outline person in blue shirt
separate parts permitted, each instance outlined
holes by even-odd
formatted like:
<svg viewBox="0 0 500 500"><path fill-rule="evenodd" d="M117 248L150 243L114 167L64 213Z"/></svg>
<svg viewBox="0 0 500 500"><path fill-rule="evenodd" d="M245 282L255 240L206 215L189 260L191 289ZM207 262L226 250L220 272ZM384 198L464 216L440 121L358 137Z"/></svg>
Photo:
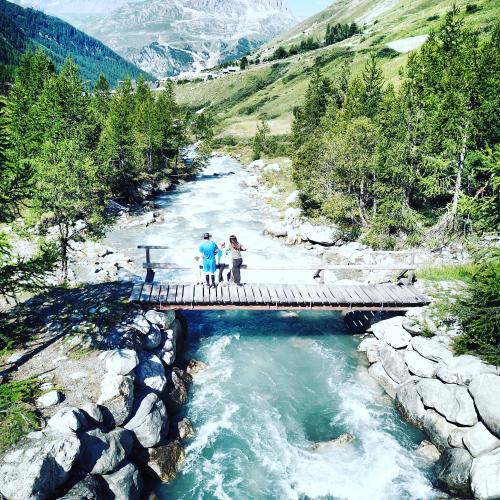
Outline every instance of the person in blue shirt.
<svg viewBox="0 0 500 500"><path fill-rule="evenodd" d="M203 237L204 241L200 244L199 250L203 259L203 273L204 271L207 286L212 288L216 288L215 279L215 273L217 268L216 257L219 250L216 243L210 240L211 236L209 233L205 233ZM211 280L212 284L210 284L210 276Z"/></svg>

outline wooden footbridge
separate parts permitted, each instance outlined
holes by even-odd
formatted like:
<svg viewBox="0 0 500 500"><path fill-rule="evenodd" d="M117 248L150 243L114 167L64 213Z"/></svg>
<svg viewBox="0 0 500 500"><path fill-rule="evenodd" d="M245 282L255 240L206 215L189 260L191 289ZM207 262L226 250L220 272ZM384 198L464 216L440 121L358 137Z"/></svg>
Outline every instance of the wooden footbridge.
<svg viewBox="0 0 500 500"><path fill-rule="evenodd" d="M427 305L431 302L429 298L417 291L413 285L409 284L343 285L325 284L323 279L325 270L390 271L399 272L399 279L408 273L412 274L415 269L415 265L389 266L364 266L360 265L334 266L325 266L321 269L309 269L312 276L314 272L319 276L319 282L315 284L261 284L249 283L242 286L224 283L211 288L206 285L175 282L154 282L154 269L175 270L191 270L174 264L150 262L150 249L166 248L162 247L140 246L146 249L146 261L143 266L148 271L145 282L134 284L129 301L139 304L145 309L170 310L195 309L200 310L229 310L233 309L250 310L304 310L311 309L318 310L341 311L370 310L404 311L412 308ZM258 271L308 271L305 267L280 269L258 267Z"/></svg>

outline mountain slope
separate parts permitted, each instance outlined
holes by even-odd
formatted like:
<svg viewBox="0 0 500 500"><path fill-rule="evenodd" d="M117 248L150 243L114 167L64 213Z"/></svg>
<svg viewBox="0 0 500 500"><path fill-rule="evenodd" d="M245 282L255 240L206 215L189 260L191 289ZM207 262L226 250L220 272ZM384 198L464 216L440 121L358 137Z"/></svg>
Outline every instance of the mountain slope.
<svg viewBox="0 0 500 500"><path fill-rule="evenodd" d="M276 62L262 62L252 65L246 71L220 79L177 85L177 96L179 101L194 108L210 108L217 113L221 124L220 135L231 135L246 138L253 136L260 118L267 120L274 134L284 134L289 132L293 117L293 108L301 103L314 68L320 68L324 74L335 77L343 63L349 63L352 75L359 73L371 54L375 54L387 80L397 86L400 80L399 69L406 63L409 51L421 45L431 30L439 25L452 3L448 0L414 0L410 5L404 0L339 0L317 15L306 20L262 47L253 55L252 60L264 61L280 46L287 48L311 37L323 42L328 24L357 22L362 28L363 33L326 47L292 56ZM500 11L498 0L476 0L472 9L468 0L458 0L457 4L465 24L482 33L489 31L499 17Z"/></svg>
<svg viewBox="0 0 500 500"><path fill-rule="evenodd" d="M82 76L85 80L95 81L102 71L112 85L128 76L136 78L141 74L149 76L114 52L102 43L92 38L65 22L32 9L26 9L5 0L0 0L0 62L5 78L10 74L10 68L18 61L20 54L29 48L43 47L51 57L57 66L61 65L67 57L71 56L80 68Z"/></svg>
<svg viewBox="0 0 500 500"><path fill-rule="evenodd" d="M105 43L122 55L142 68L161 76L178 74L183 71L200 69L231 59L237 58L295 25L298 21L282 0L152 0L132 1L114 0L109 2L58 0L17 0L18 3L34 5L48 12L59 15Z"/></svg>

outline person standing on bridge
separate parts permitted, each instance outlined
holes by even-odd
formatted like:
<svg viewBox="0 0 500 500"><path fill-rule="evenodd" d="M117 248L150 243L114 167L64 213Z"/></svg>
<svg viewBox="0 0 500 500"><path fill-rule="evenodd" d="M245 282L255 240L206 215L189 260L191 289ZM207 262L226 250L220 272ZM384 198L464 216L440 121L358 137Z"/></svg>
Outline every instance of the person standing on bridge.
<svg viewBox="0 0 500 500"><path fill-rule="evenodd" d="M203 237L204 240L200 246L199 249L203 259L203 273L204 271L207 286L212 288L216 288L215 279L215 273L217 268L216 261L216 255L219 250L216 243L210 240L211 236L209 233L205 233ZM210 276L211 278L211 285L210 282Z"/></svg>
<svg viewBox="0 0 500 500"><path fill-rule="evenodd" d="M231 235L229 240L230 242L230 249L232 256L232 268L231 270L233 282L241 287L241 268L243 261L241 252L246 251L246 250L238 241L236 235Z"/></svg>
<svg viewBox="0 0 500 500"><path fill-rule="evenodd" d="M228 263L229 257L229 249L226 248L226 244L227 243L223 242L220 244L220 248L217 254L217 266L219 270L219 274L218 279L219 283L224 284L224 279L223 275L225 268Z"/></svg>

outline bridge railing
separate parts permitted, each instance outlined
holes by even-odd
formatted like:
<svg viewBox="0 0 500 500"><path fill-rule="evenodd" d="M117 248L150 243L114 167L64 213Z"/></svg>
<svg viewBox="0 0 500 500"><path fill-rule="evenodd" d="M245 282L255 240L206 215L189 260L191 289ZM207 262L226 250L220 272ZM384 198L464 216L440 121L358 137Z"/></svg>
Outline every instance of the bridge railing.
<svg viewBox="0 0 500 500"><path fill-rule="evenodd" d="M402 278L406 275L410 283L414 277L414 273L417 269L415 262L415 253L411 252L386 252L389 254L408 255L410 258L410 264L380 265L352 264L340 265L327 265L321 264L315 267L311 266L255 266L241 265L242 269L258 271L315 271L315 277L319 277L319 282L323 284L325 281L325 272L339 270L362 271L388 271L399 272L398 279ZM144 249L146 253L146 259L142 266L146 271L146 283L154 282L155 270L166 270L193 271L193 267L189 267L171 263L151 261L151 250L159 249L164 250L171 247L164 246L139 245L138 249ZM232 267L228 264L222 264L226 270ZM198 268L203 269L202 264Z"/></svg>

